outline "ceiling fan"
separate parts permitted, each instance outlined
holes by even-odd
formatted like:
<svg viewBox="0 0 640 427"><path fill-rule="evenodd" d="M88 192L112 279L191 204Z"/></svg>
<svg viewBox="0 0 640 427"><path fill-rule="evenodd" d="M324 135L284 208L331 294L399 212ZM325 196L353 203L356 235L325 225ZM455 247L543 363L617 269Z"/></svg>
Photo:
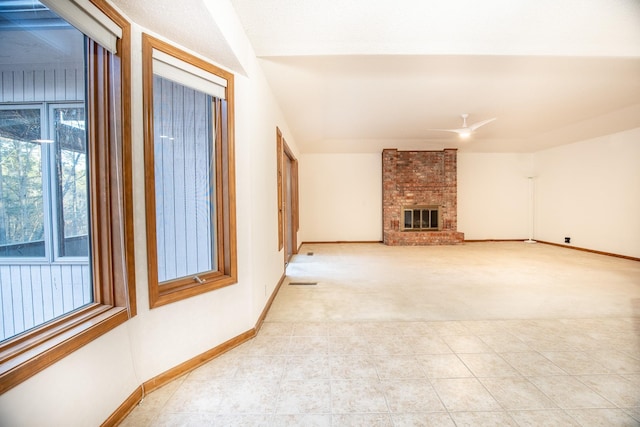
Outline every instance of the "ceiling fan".
<svg viewBox="0 0 640 427"><path fill-rule="evenodd" d="M461 114L462 120L463 118L463 123L461 128L451 129L429 129L435 131L440 131L453 132L458 134L462 138L467 138L476 130L480 127L485 125L497 119L496 118L492 118L469 125L467 125L467 119L469 115L467 114Z"/></svg>

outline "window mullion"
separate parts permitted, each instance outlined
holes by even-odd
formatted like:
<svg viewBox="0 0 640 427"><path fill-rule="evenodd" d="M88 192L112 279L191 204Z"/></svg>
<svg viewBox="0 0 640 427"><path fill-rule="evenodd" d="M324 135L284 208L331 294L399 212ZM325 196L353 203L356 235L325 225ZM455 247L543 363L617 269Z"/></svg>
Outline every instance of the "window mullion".
<svg viewBox="0 0 640 427"><path fill-rule="evenodd" d="M52 143L42 143L42 157L41 161L42 167L43 202L45 254L46 261L52 263L55 258L55 253L53 249L53 233L51 232L53 224L52 199L52 192L53 180L50 179L51 175L52 165L51 161ZM41 115L41 133L43 140L52 141L54 136L50 127L50 120L48 108L46 103L42 103L40 107Z"/></svg>
<svg viewBox="0 0 640 427"><path fill-rule="evenodd" d="M57 259L57 252L56 248L58 243L56 234L57 224L56 202L57 198L56 193L57 180L56 176L55 157L56 141L54 127L53 123L54 119L51 113L51 107L49 103L45 103L43 110L47 118L43 121L43 125L46 129L47 138L52 142L45 145L46 170L43 170L43 178L47 183L45 192L47 201L45 206L47 206L45 219L46 223L45 230L47 259L51 264Z"/></svg>

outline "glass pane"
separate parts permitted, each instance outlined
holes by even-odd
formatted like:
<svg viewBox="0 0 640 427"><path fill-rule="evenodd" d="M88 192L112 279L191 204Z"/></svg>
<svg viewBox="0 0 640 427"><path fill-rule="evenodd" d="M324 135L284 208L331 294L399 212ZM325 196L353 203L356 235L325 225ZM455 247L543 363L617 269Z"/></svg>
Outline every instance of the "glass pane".
<svg viewBox="0 0 640 427"><path fill-rule="evenodd" d="M412 211L410 210L405 210L404 213L404 228L407 229L412 228Z"/></svg>
<svg viewBox="0 0 640 427"><path fill-rule="evenodd" d="M9 22L19 18L20 25L14 25L0 31L3 63L10 66L3 73L3 81L11 90L0 91L0 244L0 331L0 340L7 339L67 314L93 301L91 265L86 251L71 250L64 239L84 234L86 239L88 219L87 203L85 139L77 138L85 107L85 36L37 2L31 2L28 7L0 8L0 21ZM60 264L55 257L59 252L85 255L82 259L72 259ZM64 104L82 106L68 109L58 108ZM40 257L32 263L27 257ZM62 241L64 245L53 246Z"/></svg>
<svg viewBox="0 0 640 427"><path fill-rule="evenodd" d="M44 257L45 249L42 160L42 150L41 139L40 109L11 109L9 110L0 110L0 257Z"/></svg>
<svg viewBox="0 0 640 427"><path fill-rule="evenodd" d="M154 152L158 281L162 282L217 269L215 253L215 172L213 159L214 135L212 119L214 114L212 109L213 97L158 76L154 76Z"/></svg>
<svg viewBox="0 0 640 427"><path fill-rule="evenodd" d="M420 216L420 211L419 209L415 209L414 211L413 209L413 228L420 228L421 221Z"/></svg>
<svg viewBox="0 0 640 427"><path fill-rule="evenodd" d="M437 228L439 227L438 222L438 210L431 210L431 228Z"/></svg>
<svg viewBox="0 0 640 427"><path fill-rule="evenodd" d="M55 141L57 149L56 165L58 177L58 207L59 223L62 227L58 230L59 240L59 256L88 256L88 207L86 137L86 129L84 113L84 108L53 108Z"/></svg>
<svg viewBox="0 0 640 427"><path fill-rule="evenodd" d="M429 224L429 220L430 218L428 209L424 209L426 210L422 210L422 217L421 228L425 229L430 227Z"/></svg>

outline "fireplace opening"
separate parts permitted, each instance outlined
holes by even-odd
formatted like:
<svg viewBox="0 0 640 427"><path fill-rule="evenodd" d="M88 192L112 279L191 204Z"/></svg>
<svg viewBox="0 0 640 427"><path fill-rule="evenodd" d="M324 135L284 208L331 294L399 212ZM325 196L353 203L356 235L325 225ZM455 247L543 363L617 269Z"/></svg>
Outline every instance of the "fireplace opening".
<svg viewBox="0 0 640 427"><path fill-rule="evenodd" d="M404 225L403 230L432 230L436 231L441 230L441 223L440 219L439 206L414 206L412 207L404 207L403 209Z"/></svg>

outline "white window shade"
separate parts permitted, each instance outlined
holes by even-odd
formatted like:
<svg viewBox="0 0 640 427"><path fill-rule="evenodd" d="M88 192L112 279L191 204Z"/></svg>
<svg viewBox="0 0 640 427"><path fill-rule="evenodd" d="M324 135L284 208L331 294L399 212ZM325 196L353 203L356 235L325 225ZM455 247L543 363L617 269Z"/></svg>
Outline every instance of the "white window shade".
<svg viewBox="0 0 640 427"><path fill-rule="evenodd" d="M116 47L117 39L122 38L122 29L116 24L106 15L88 0L39 0L52 11L57 14L87 36L105 48L113 53L117 51Z"/></svg>
<svg viewBox="0 0 640 427"><path fill-rule="evenodd" d="M213 96L220 99L226 99L226 90L227 80L165 53L154 49L152 54L153 60L153 74L157 75L172 81Z"/></svg>

